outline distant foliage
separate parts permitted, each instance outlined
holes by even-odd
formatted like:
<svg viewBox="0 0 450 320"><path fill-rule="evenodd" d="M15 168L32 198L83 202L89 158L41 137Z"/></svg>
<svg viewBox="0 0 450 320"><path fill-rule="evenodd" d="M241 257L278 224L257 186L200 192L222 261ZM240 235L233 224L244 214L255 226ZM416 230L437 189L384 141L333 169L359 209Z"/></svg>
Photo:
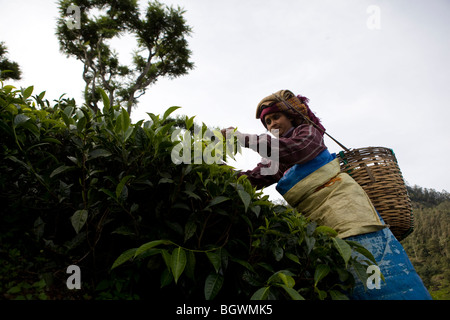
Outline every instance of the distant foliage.
<svg viewBox="0 0 450 320"><path fill-rule="evenodd" d="M8 79L19 80L21 79L22 73L21 69L18 63L10 60L7 56L8 54L8 50L6 45L4 42L0 42L0 80L4 80Z"/></svg>
<svg viewBox="0 0 450 320"><path fill-rule="evenodd" d="M415 231L406 239L402 243L419 275L434 298L448 300L450 299L450 194L445 190L440 192L433 189L422 188L416 185L412 187L408 186L408 192L412 201L415 221Z"/></svg>
<svg viewBox="0 0 450 320"><path fill-rule="evenodd" d="M428 206L434 206L439 204L445 201L450 201L450 193L444 190L440 192L433 189L423 188L419 186L416 185L412 186L407 186L407 190L410 197L412 201Z"/></svg>
<svg viewBox="0 0 450 320"><path fill-rule="evenodd" d="M77 107L74 100L61 96L53 105L45 98L45 92L33 96L33 87L18 90L12 86L2 85L0 92L0 129L2 136L0 171L0 239L2 243L1 259L6 262L0 269L2 297L55 299L68 296L85 299L217 299L229 297L240 299L346 299L355 281L350 268L366 283L366 267L375 262L368 251L356 243L337 238L335 230L312 223L295 210L272 203L244 177L239 178L230 167L218 164L173 163L172 153L175 147L189 137L192 147L200 147L203 154L219 152L220 157L228 156L210 145L225 142L191 135L195 117L173 120L170 116L178 107L171 107L162 115L148 114L150 120L131 123L128 111L118 106L112 106L107 94L100 90L104 108L95 112L85 106ZM66 267L73 264L78 265L82 273L82 292L65 289ZM366 256L367 261L356 261L351 252L359 252ZM200 130L207 132L204 123Z"/></svg>
<svg viewBox="0 0 450 320"><path fill-rule="evenodd" d="M450 300L450 205L449 194L445 192L439 192L415 186L412 188L408 188L413 204L413 209L415 221L415 228L413 233L408 236L402 243L415 268L433 297L432 298Z"/></svg>

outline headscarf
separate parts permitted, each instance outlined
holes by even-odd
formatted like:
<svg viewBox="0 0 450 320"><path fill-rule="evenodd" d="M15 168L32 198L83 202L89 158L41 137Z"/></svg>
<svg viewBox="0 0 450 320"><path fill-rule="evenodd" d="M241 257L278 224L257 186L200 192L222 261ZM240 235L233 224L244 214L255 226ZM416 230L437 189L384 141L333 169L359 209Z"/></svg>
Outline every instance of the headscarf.
<svg viewBox="0 0 450 320"><path fill-rule="evenodd" d="M261 119L262 124L267 128L264 117L268 114L278 112L283 112L289 115L293 120L294 125L297 126L304 122L309 120L315 124L323 134L325 130L320 121L310 109L308 105L309 99L301 95L295 96L290 90L281 90L261 100L257 107L256 116L257 119Z"/></svg>

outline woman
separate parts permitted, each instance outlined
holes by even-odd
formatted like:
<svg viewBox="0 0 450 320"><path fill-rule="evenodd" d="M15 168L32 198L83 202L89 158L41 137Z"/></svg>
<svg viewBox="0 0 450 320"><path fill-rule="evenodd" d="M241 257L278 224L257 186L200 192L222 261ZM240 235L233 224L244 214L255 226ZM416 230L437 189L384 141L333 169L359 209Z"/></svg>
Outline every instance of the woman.
<svg viewBox="0 0 450 320"><path fill-rule="evenodd" d="M403 248L378 214L364 190L346 173L341 173L339 162L335 154L330 154L324 143L325 130L320 121L311 111L308 105L309 100L301 96L295 96L290 90L282 90L263 99L257 106L256 118L260 119L265 128L275 136L277 141L268 135L252 135L235 132L236 136L245 147L258 151L264 149L276 154L278 171L274 174L263 174L263 169L274 165L267 160L261 162L252 170L240 172L240 175L246 175L251 183L259 189L277 183L276 188L288 203L306 216L320 224L333 228L340 238L359 242L372 252L385 279L379 289L366 290L361 282L357 283L352 295L352 299L412 299L419 300L431 298L408 258ZM221 131L225 135L233 127Z"/></svg>

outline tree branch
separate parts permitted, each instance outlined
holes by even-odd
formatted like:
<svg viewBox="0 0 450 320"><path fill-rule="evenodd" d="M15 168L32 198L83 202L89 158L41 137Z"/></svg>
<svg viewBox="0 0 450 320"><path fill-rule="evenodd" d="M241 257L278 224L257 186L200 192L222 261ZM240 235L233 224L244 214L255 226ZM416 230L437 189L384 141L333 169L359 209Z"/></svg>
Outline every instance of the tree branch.
<svg viewBox="0 0 450 320"><path fill-rule="evenodd" d="M134 85L131 87L130 92L130 96L127 102L127 110L130 115L131 113L131 109L133 102L135 98L134 95L136 91L144 87L145 88L145 84L143 87L143 82L145 77L148 73L152 65L151 61L153 57L153 55L151 52L151 48L149 48L149 54L146 65L144 69L141 74L140 74L136 80Z"/></svg>

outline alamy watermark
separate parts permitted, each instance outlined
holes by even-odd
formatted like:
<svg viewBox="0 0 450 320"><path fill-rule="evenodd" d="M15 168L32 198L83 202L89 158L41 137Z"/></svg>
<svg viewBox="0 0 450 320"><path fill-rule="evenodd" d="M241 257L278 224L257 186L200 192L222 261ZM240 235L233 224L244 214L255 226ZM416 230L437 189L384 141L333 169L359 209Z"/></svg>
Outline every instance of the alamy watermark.
<svg viewBox="0 0 450 320"><path fill-rule="evenodd" d="M67 26L70 30L77 29L81 29L81 10L79 6L73 5L69 5L66 11L66 13L71 16L66 20L66 24Z"/></svg>
<svg viewBox="0 0 450 320"><path fill-rule="evenodd" d="M366 22L367 28L370 30L380 30L381 28L381 10L379 6L375 5L372 5L368 6L366 11L369 16Z"/></svg>
<svg viewBox="0 0 450 320"><path fill-rule="evenodd" d="M366 279L366 285L369 290L377 289L381 289L380 283L381 281L381 272L379 267L375 265L371 265L367 268L366 273L371 275Z"/></svg>
<svg viewBox="0 0 450 320"><path fill-rule="evenodd" d="M77 289L81 289L81 271L79 266L75 265L71 265L67 267L66 273L71 274L68 278L66 282L66 285L68 289L72 290Z"/></svg>

